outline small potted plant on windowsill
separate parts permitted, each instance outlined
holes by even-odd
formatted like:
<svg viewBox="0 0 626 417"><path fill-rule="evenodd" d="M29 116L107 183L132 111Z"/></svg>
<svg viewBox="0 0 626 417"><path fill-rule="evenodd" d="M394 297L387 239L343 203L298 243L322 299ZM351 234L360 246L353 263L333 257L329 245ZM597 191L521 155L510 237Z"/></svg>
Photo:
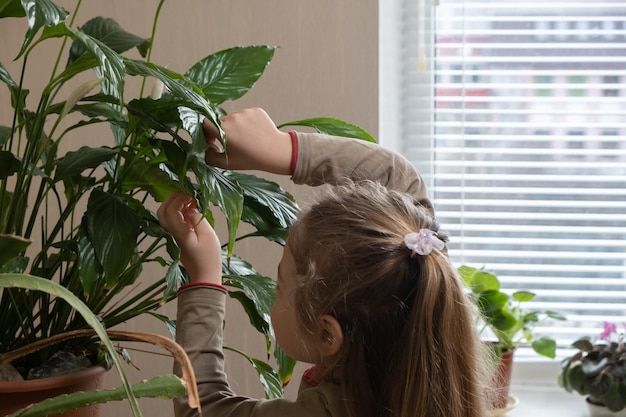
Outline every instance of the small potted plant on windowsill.
<svg viewBox="0 0 626 417"><path fill-rule="evenodd" d="M533 300L536 295L532 292L519 290L510 294L501 290L501 282L495 274L486 270L464 265L457 269L467 287L471 298L477 307L479 318L480 333L484 340L495 352L494 356L498 361L498 367L495 376L496 387L492 404L493 409L502 409L506 407L509 400L510 380L513 355L518 346L530 345L537 354L553 359L556 354L556 343L552 338L545 336L535 338L533 331L536 324L546 319L565 320L564 316L557 312L549 310L534 310L526 309L522 304Z"/></svg>
<svg viewBox="0 0 626 417"><path fill-rule="evenodd" d="M604 331L594 339L587 336L580 338L571 345L579 351L563 360L558 378L558 384L569 392L575 392L585 397L592 416L607 416L626 417L626 359L625 336L623 331L618 333L616 324L604 322ZM623 328L626 332L626 323Z"/></svg>

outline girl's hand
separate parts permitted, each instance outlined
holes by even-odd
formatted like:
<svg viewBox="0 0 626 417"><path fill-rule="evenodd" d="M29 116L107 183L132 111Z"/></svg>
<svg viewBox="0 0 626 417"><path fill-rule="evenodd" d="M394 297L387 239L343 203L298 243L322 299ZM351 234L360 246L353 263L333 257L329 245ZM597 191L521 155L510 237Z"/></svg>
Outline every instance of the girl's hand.
<svg viewBox="0 0 626 417"><path fill-rule="evenodd" d="M221 248L219 240L214 230L198 211L193 199L184 193L174 193L167 198L158 209L157 214L160 223L163 228L173 235L181 250L181 255L180 259L190 276L191 282L207 282L215 284L221 284Z"/></svg>
<svg viewBox="0 0 626 417"><path fill-rule="evenodd" d="M205 155L206 164L227 169L238 170L259 170L272 173L286 175L290 174L290 170L292 154L292 145L289 133L280 131L265 111L259 108L250 108L227 115L221 119L221 124L226 136L226 153L219 153L218 148L217 130L209 120L205 119L203 125L204 135L210 146Z"/></svg>

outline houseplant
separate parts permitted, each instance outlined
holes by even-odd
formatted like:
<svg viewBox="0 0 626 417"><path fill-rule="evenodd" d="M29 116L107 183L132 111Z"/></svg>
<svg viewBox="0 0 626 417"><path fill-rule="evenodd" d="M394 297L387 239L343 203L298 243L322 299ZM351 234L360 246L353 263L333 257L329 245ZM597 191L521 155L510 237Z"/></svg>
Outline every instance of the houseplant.
<svg viewBox="0 0 626 417"><path fill-rule="evenodd" d="M530 345L536 353L549 358L555 358L557 344L552 338L545 336L538 338L534 337L533 330L536 324L545 319L566 320L560 313L553 311L532 310L524 308L523 303L531 301L536 297L532 292L519 290L510 294L501 290L501 282L495 274L482 268L477 268L466 265L462 265L457 269L468 289L468 293L478 308L480 332L482 338L494 351L499 366L495 376L497 387L493 407L498 409L506 406L509 394L512 361L515 349L519 346Z"/></svg>
<svg viewBox="0 0 626 417"><path fill-rule="evenodd" d="M254 85L274 56L274 46L235 47L206 56L182 75L151 62L152 39L135 36L122 29L114 20L96 17L77 27L73 23L81 3L70 14L49 0L0 1L0 18L15 17L24 19L25 33L17 59L22 65L21 75L12 76L0 62L0 80L8 87L10 100L3 108L14 110L10 125L0 127L0 274L27 273L57 282L77 296L109 328L141 314L150 314L172 326L172 321L154 311L174 297L177 287L187 279L174 241L162 230L149 207L172 192L182 190L196 196L200 209L213 222L212 206L216 206L226 219L229 237L224 249L224 283L231 289L230 295L241 302L255 328L265 337L269 352L273 347L268 317L274 294L274 281L257 273L250 264L234 255L235 241L259 235L282 245L297 208L291 196L273 183L253 176L207 167L202 156L206 146L200 124L207 117L219 128L220 103L241 97ZM86 327L85 320L47 294L13 289L3 290L0 302L0 353L6 353L38 340ZM37 93L28 90L27 66L29 58L54 39L63 41L56 60L50 62L50 81ZM294 362L277 350L278 372L259 366L268 396L281 395L283 382L288 380ZM334 119L320 118L294 122L328 133L372 139L361 129ZM163 266L163 277L139 287L141 269L147 264ZM45 362L59 347L53 347L36 353L15 365L30 369L32 361ZM146 79L164 87L166 93L149 96L143 93ZM78 149L66 149L66 137L81 134L85 139ZM126 86L134 81L141 83L140 98L128 98ZM251 224L256 232L238 237L238 227L241 222ZM73 340L71 350L82 352L92 339ZM120 55L134 48L141 54L139 60ZM159 2L154 18L155 28L163 1ZM262 362L249 358L256 366Z"/></svg>
<svg viewBox="0 0 626 417"><path fill-rule="evenodd" d="M562 361L557 383L568 392L575 392L586 397L587 404L604 406L616 416L626 416L626 349L624 345L624 332L618 333L615 324L604 322L604 331L596 338L583 337L571 344L578 351L571 356L566 358ZM623 328L626 332L626 323Z"/></svg>

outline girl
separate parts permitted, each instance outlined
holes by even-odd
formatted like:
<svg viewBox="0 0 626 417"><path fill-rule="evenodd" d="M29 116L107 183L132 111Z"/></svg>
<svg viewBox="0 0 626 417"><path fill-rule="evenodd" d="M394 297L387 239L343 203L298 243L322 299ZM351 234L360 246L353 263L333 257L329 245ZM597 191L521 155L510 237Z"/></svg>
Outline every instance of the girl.
<svg viewBox="0 0 626 417"><path fill-rule="evenodd" d="M205 125L210 148L206 155L207 163L228 169L255 169L280 174L291 174L295 183L336 185L334 190L302 214L292 228L279 265L276 300L272 310L272 322L279 345L293 358L315 365L304 374L297 399L258 400L235 395L229 387L223 368L222 331L226 290L221 284L221 249L216 233L196 210L188 210L191 198L176 193L165 201L157 212L162 226L174 235L181 249L181 259L193 282L181 288L178 297L177 341L186 349L194 365L203 409L207 416L304 417L485 417L483 394L483 356L474 326L473 311L457 275L446 254L445 236L439 232L421 178L403 157L377 145L361 141L309 133L281 132L262 109L249 109L223 117L222 126L228 138L226 155L213 151L216 140ZM176 416L190 416L194 414L183 401L175 401Z"/></svg>

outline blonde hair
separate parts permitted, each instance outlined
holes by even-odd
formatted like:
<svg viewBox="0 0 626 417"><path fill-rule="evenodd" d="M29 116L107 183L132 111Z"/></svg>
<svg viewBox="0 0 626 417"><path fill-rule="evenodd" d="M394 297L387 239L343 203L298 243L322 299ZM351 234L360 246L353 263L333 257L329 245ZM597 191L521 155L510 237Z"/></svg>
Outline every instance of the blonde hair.
<svg viewBox="0 0 626 417"><path fill-rule="evenodd" d="M448 238L440 232L429 211L407 194L389 190L369 180L357 183L346 182L302 214L290 232L289 245L295 258L298 284L296 295L300 308L298 320L303 329L314 332L317 318L324 314L333 315L342 327L345 342L326 375L336 377L343 387L349 413L353 417L483 417L485 413L482 383L485 366L476 330L472 305L467 298L455 269L448 259L446 249L432 251L429 255L413 257L404 242L404 235L423 229L432 229L444 243Z"/></svg>

